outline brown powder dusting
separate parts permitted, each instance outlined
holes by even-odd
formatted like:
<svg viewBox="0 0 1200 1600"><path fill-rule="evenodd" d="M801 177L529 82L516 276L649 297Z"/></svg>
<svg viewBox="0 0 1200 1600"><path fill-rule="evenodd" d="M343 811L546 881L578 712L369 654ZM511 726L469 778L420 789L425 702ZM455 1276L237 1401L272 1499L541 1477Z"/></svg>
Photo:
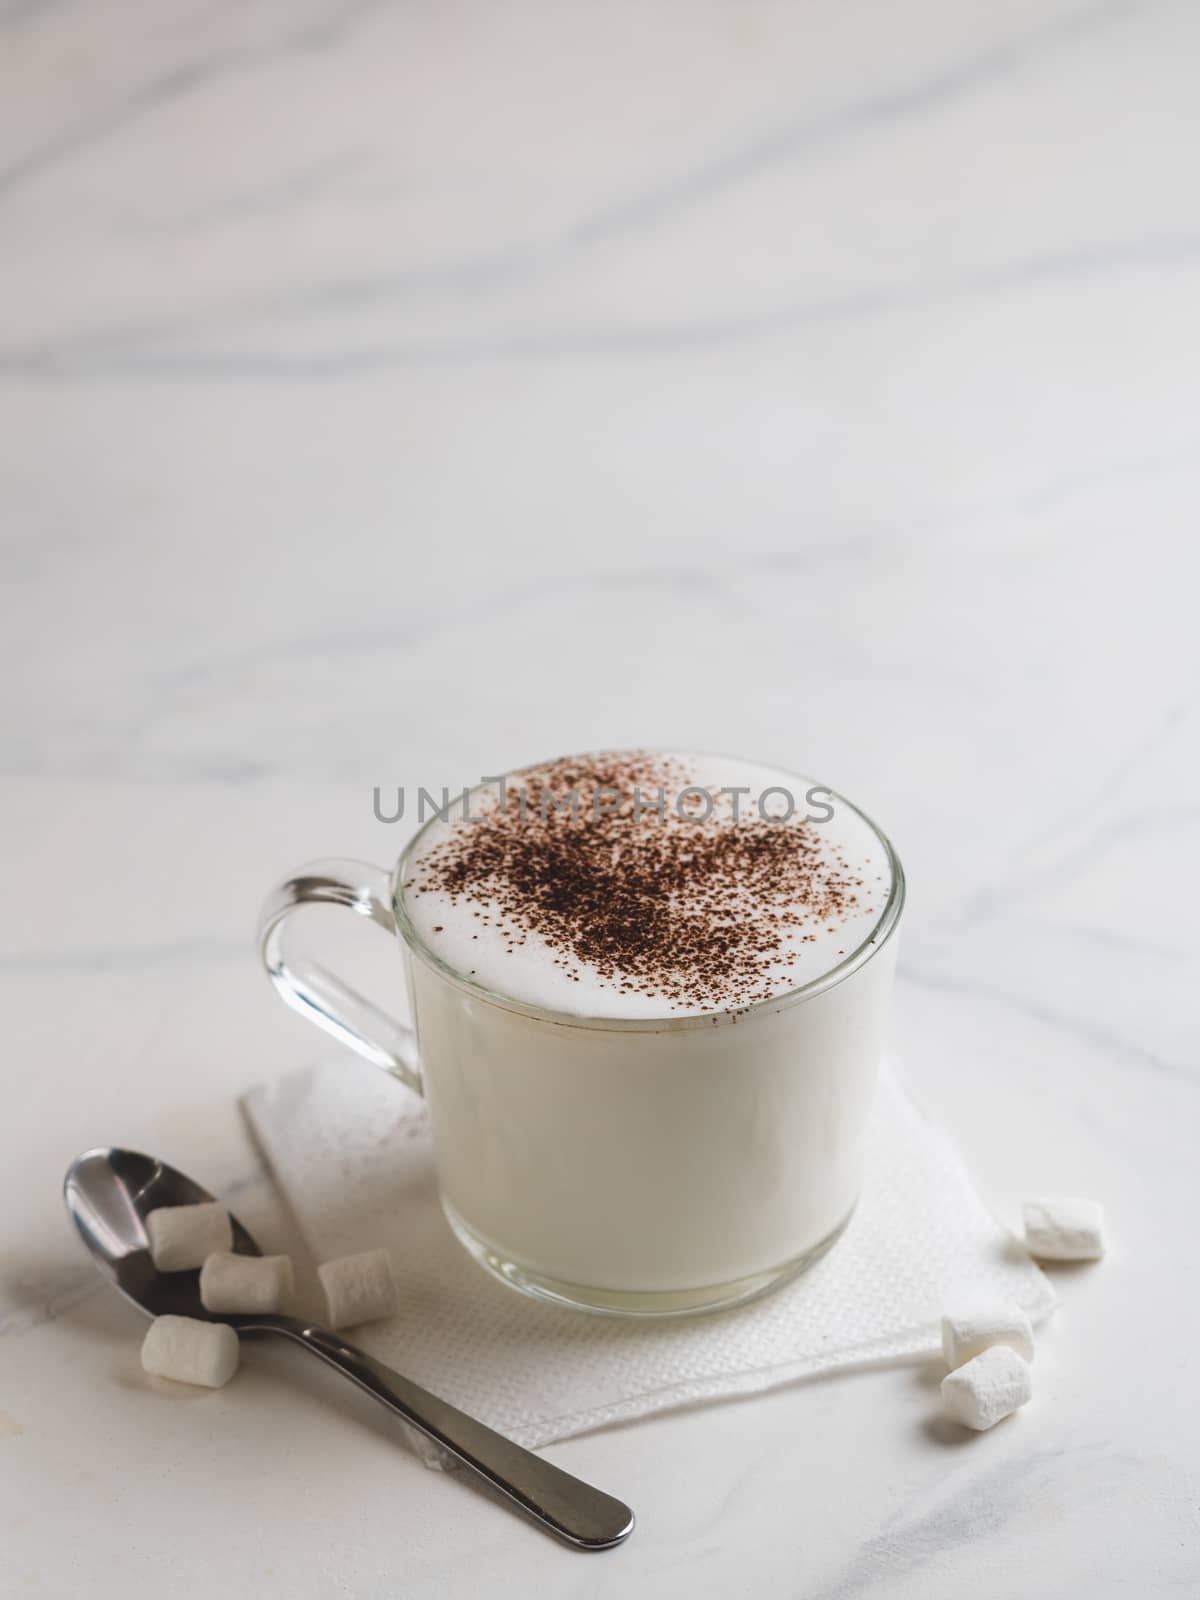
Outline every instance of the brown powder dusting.
<svg viewBox="0 0 1200 1600"><path fill-rule="evenodd" d="M835 929L844 918L872 909L861 904L862 878L802 815L787 821L763 820L745 796L735 823L729 800L710 788L711 813L702 795L683 796L684 819L676 810L676 796L693 782L684 762L657 753L623 752L559 760L515 775L501 805L494 791L472 809L484 820L458 826L416 862L405 893L440 892L501 932L511 952L535 932L567 975L577 980L583 963L620 992L662 997L672 1009L735 1010L773 996L773 968L800 942L814 942L813 929ZM665 817L658 812L659 790L666 791Z"/></svg>

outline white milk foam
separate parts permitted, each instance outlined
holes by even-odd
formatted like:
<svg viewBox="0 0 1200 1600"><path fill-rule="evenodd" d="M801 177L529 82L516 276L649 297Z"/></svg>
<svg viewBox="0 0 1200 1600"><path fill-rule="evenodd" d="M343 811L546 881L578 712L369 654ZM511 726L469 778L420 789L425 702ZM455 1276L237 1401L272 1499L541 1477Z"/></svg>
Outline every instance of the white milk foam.
<svg viewBox="0 0 1200 1600"><path fill-rule="evenodd" d="M724 1002L646 992L646 987L622 987L621 977L580 959L564 966L561 951L536 930L505 915L499 903L455 898L440 889L414 890L413 875L425 858L466 829L486 828L498 805L496 784L472 790L468 814L484 820L464 822L460 805L445 822L436 818L421 834L407 863L400 892L404 911L421 943L456 971L499 995L547 1010L598 1018L644 1019L699 1015L738 1007L736 996ZM780 930L763 981L773 998L821 978L849 958L870 939L885 908L892 885L888 854L881 839L861 814L812 780L764 765L720 757L679 754L667 757L686 771L686 781L715 793L713 820L725 828L743 826L733 816L734 799L717 795L721 789L748 788L736 801L740 818L758 819L760 802L769 816L786 813L790 797L797 818L812 818L806 837L818 843L823 856L860 883L856 903L841 909L831 921ZM509 798L523 778L519 771L508 778ZM773 908L762 907L760 931L766 927ZM647 809L656 803L656 793L643 795ZM668 809L673 809L675 796L668 791Z"/></svg>

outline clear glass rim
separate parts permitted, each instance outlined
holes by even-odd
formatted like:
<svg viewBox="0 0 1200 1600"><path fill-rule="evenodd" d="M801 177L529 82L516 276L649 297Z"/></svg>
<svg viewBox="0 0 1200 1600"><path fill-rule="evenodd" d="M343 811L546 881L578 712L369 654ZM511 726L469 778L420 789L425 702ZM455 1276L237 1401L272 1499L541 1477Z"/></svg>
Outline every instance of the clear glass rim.
<svg viewBox="0 0 1200 1600"><path fill-rule="evenodd" d="M625 1017L597 1016L542 1007L481 984L442 958L421 937L404 909L402 886L411 859L437 818L431 816L410 839L394 866L390 880L391 907L398 932L413 955L455 987L489 1004L550 1024L610 1032L662 1032L735 1023L804 1002L842 983L883 949L898 926L907 889L902 864L889 838L867 813L830 786L783 768L770 768L781 777L824 790L836 804L847 807L867 825L884 850L890 872L890 890L883 909L863 941L836 966L808 982L767 999L734 1009L676 1015ZM711 753L651 750L638 747L639 754L709 755L712 759L739 760ZM544 763L532 761L501 775L509 780ZM581 752L580 760L589 755L614 752ZM746 760L747 766L763 766L763 762ZM469 792L473 793L486 785L475 785Z"/></svg>

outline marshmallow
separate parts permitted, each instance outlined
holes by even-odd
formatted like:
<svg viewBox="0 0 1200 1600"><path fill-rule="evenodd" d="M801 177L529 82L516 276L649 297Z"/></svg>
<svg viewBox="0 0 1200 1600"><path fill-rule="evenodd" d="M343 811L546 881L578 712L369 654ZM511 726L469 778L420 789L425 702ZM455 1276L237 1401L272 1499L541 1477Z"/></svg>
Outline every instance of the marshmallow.
<svg viewBox="0 0 1200 1600"><path fill-rule="evenodd" d="M1033 1359L1034 1349L1032 1326L1027 1316L1017 1308L1000 1304L942 1316L942 1344L945 1361L951 1369L958 1368L990 1347L1004 1345L1014 1350L1027 1361Z"/></svg>
<svg viewBox="0 0 1200 1600"><path fill-rule="evenodd" d="M149 1373L181 1382L215 1388L224 1386L237 1370L239 1359L239 1339L234 1329L225 1323L211 1322L173 1315L163 1315L154 1320L143 1342L141 1356L143 1368Z"/></svg>
<svg viewBox="0 0 1200 1600"><path fill-rule="evenodd" d="M951 1419L977 1431L984 1431L1028 1402L1032 1395L1032 1373L1028 1363L1014 1350L1004 1345L994 1345L946 1376L941 1385L944 1409Z"/></svg>
<svg viewBox="0 0 1200 1600"><path fill-rule="evenodd" d="M1025 1203L1023 1207L1025 1242L1030 1253L1039 1259L1057 1261L1078 1261L1099 1259L1104 1253L1103 1228L1103 1209L1099 1203L1081 1198L1051 1197Z"/></svg>
<svg viewBox="0 0 1200 1600"><path fill-rule="evenodd" d="M229 1215L219 1202L212 1201L154 1209L146 1216L146 1225L153 1263L158 1270L172 1272L201 1267L208 1254L232 1250L233 1238Z"/></svg>
<svg viewBox="0 0 1200 1600"><path fill-rule="evenodd" d="M395 1312L397 1305L397 1291L388 1253L382 1249L375 1249L336 1259L318 1266L318 1274L327 1301L329 1323L334 1329L389 1316Z"/></svg>
<svg viewBox="0 0 1200 1600"><path fill-rule="evenodd" d="M258 1257L226 1252L214 1252L207 1257L201 1269L199 1284L201 1300L206 1310L221 1313L265 1313L281 1311L293 1294L294 1280L291 1258L285 1255Z"/></svg>

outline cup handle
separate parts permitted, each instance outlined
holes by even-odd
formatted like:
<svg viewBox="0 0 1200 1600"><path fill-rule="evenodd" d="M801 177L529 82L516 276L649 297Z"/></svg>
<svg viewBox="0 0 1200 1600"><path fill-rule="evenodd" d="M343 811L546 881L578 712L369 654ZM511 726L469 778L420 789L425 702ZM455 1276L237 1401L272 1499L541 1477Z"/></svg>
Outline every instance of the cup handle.
<svg viewBox="0 0 1200 1600"><path fill-rule="evenodd" d="M268 974L285 1003L350 1048L418 1093L423 1093L413 1031L385 1013L304 952L297 929L290 922L293 911L305 904L341 905L367 917L394 936L398 933L391 905L388 874L370 864L351 860L323 860L306 865L278 886L261 910L258 932L260 952Z"/></svg>

